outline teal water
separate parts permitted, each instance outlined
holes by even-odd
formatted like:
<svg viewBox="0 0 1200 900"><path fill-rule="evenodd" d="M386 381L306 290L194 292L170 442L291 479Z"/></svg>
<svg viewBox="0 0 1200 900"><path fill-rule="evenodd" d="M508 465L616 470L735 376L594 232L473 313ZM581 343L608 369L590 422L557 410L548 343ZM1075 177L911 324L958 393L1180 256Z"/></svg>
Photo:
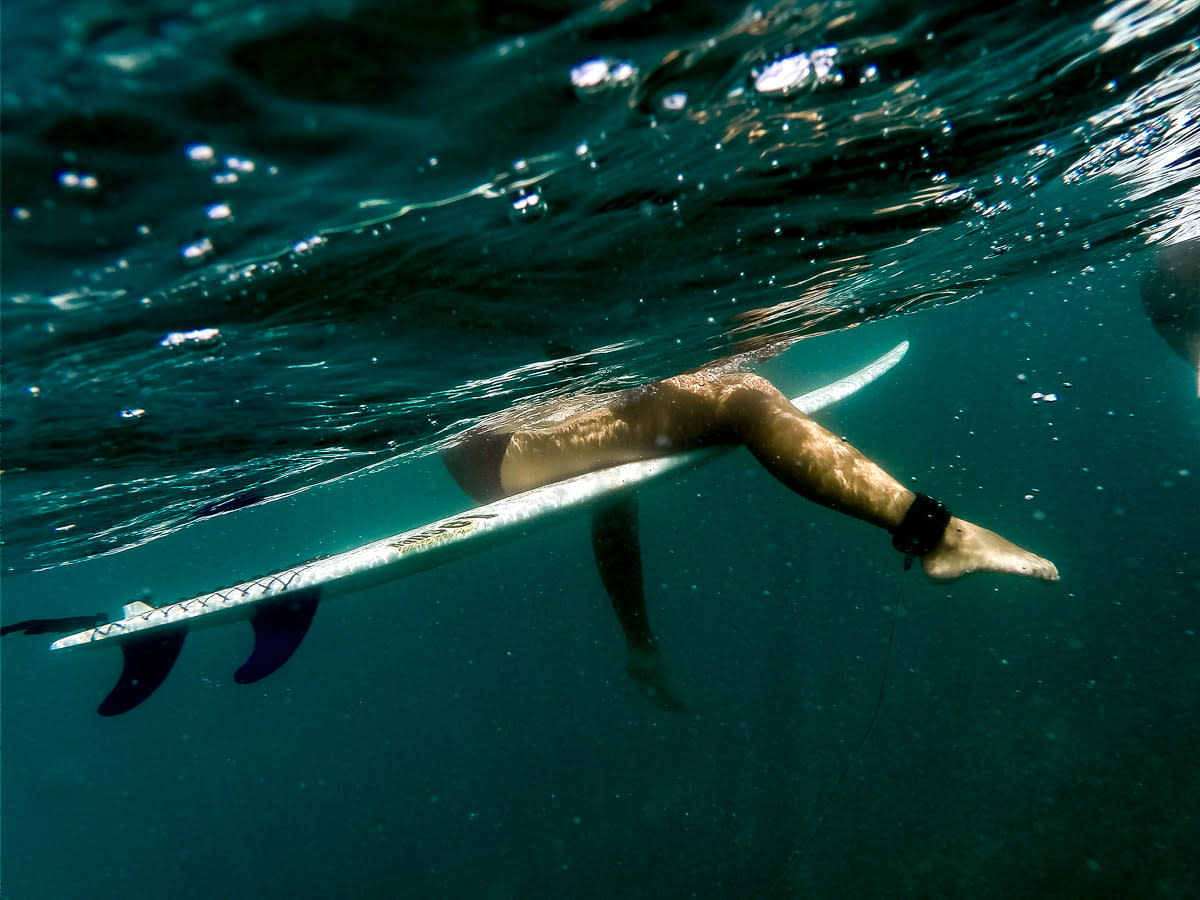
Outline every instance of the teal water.
<svg viewBox="0 0 1200 900"><path fill-rule="evenodd" d="M129 18L98 7L65 8L57 18L4 11L4 620L116 609L145 591L162 603L413 526L468 505L429 449L461 423L524 398L635 382L697 364L756 334L814 334L763 370L793 393L853 368L904 338L913 346L901 369L819 417L903 479L1057 562L1064 578L1053 587L985 576L944 586L903 571L886 535L796 499L741 453L644 490L641 513L650 614L690 708L676 716L648 708L624 677L621 641L592 565L584 518L434 571L324 605L296 658L258 686L232 684L251 637L238 626L192 634L168 682L140 709L111 721L93 713L120 670L113 652L48 653L44 638L3 639L2 889L6 897L417 896L1189 897L1199 892L1196 811L1200 466L1194 377L1142 315L1138 288L1156 242L1194 221L1196 17L1191 7L1072 5L1049 12L843 6L772 12L756 30L738 8L657 6L605 23L592 11L477 7L384 27L368 5L244 14L215 4L205 15L160 8ZM843 80L779 102L753 96L753 66L831 40L845 48ZM597 53L636 61L638 93L581 100L569 90L570 67ZM183 152L197 142L256 161L255 176L222 186ZM509 214L522 173L536 175L548 213L532 221ZM252 489L276 500L200 518L198 508ZM222 333L193 346L160 346L163 336L207 327ZM281 52L291 46L344 75L319 78ZM405 203L444 201L483 183L494 192L395 216ZM747 333L736 313L795 301ZM672 118L653 106L682 84L691 106ZM179 249L214 235L213 255L189 267ZM95 191L59 182L66 167L98 178ZM236 221L216 226L203 210L225 199ZM883 80L849 84L876 57Z"/></svg>

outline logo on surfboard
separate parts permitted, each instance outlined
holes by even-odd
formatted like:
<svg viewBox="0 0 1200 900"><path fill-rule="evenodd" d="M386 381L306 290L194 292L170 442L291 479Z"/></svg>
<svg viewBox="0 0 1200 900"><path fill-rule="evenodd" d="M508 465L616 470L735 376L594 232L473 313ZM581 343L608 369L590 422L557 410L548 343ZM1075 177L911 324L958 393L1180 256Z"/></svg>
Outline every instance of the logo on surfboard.
<svg viewBox="0 0 1200 900"><path fill-rule="evenodd" d="M406 553L425 548L435 543L469 534L477 528L480 521L495 518L495 514L480 514L458 517L448 521L441 522L405 536L402 539L387 545L402 555Z"/></svg>

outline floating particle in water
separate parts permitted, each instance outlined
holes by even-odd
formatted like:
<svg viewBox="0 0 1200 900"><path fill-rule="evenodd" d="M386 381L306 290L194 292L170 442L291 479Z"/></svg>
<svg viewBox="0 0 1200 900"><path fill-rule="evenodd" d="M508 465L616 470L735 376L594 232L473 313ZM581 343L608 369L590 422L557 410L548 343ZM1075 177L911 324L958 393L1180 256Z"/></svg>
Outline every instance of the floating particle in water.
<svg viewBox="0 0 1200 900"><path fill-rule="evenodd" d="M230 221L232 218L232 210L228 203L218 203L210 205L206 208L205 213L208 219L215 221Z"/></svg>
<svg viewBox="0 0 1200 900"><path fill-rule="evenodd" d="M26 221L31 218L31 214L30 210L24 207L14 207L11 211L11 215L14 220L21 221Z"/></svg>
<svg viewBox="0 0 1200 900"><path fill-rule="evenodd" d="M193 344L201 344L216 340L221 335L218 328L203 328L184 332L172 332L165 335L159 340L159 345L165 347L172 347Z"/></svg>
<svg viewBox="0 0 1200 900"><path fill-rule="evenodd" d="M145 415L146 410L141 408L127 408L121 410L119 414L122 419L131 420L139 419Z"/></svg>
<svg viewBox="0 0 1200 900"><path fill-rule="evenodd" d="M548 211L547 205L539 192L535 190L520 193L514 198L509 214L510 220L514 222L528 222L542 218Z"/></svg>
<svg viewBox="0 0 1200 900"><path fill-rule="evenodd" d="M571 85L579 98L592 98L631 85L636 77L638 69L629 61L603 57L596 57L585 60L572 68L570 74Z"/></svg>

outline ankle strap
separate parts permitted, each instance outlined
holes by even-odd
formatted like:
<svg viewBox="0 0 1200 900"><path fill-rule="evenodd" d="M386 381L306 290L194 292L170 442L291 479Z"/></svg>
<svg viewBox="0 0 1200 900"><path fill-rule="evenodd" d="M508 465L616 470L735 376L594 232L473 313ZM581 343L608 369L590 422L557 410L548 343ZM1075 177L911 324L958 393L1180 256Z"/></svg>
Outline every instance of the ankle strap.
<svg viewBox="0 0 1200 900"><path fill-rule="evenodd" d="M893 546L906 556L904 569L910 568L914 557L924 555L934 549L940 542L951 517L949 511L939 502L923 494L917 493L913 502L907 511L901 523L889 531L893 536Z"/></svg>

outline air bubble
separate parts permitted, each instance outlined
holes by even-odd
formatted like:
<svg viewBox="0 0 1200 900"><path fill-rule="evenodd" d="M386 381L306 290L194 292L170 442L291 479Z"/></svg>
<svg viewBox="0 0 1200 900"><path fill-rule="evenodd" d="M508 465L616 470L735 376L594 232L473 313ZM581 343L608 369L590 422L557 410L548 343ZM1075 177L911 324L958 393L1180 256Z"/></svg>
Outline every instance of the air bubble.
<svg viewBox="0 0 1200 900"><path fill-rule="evenodd" d="M94 174L65 171L58 174L57 179L59 185L70 190L93 191L99 189L99 180Z"/></svg>
<svg viewBox="0 0 1200 900"><path fill-rule="evenodd" d="M521 192L514 198L509 214L510 220L514 222L528 222L542 218L548 210L545 202L540 193L536 191Z"/></svg>
<svg viewBox="0 0 1200 900"><path fill-rule="evenodd" d="M172 347L190 344L200 344L210 342L221 336L218 328L203 328L184 332L172 332L167 334L159 341L159 345L165 347Z"/></svg>
<svg viewBox="0 0 1200 900"><path fill-rule="evenodd" d="M292 245L291 250L293 255L298 256L309 254L314 249L324 243L325 239L319 236L314 236L307 239L298 241Z"/></svg>
<svg viewBox="0 0 1200 900"><path fill-rule="evenodd" d="M819 83L840 83L843 75L835 69L837 53L837 48L832 46L815 49L812 53L810 58L813 71Z"/></svg>
<svg viewBox="0 0 1200 900"><path fill-rule="evenodd" d="M755 77L754 88L758 93L773 97L786 97L802 88L811 86L813 79L813 66L808 54L796 53L773 62Z"/></svg>
<svg viewBox="0 0 1200 900"><path fill-rule="evenodd" d="M577 96L584 99L595 97L632 84L637 74L637 68L629 61L610 58L594 57L578 64L571 69L570 78L572 86Z"/></svg>
<svg viewBox="0 0 1200 900"><path fill-rule="evenodd" d="M214 162L216 158L214 148L210 145L202 143L189 144L185 149L185 153L192 162L199 164L210 164Z"/></svg>
<svg viewBox="0 0 1200 900"><path fill-rule="evenodd" d="M180 251L181 256L185 261L194 263L202 260L213 253L215 249L211 241L208 237L204 237L182 247Z"/></svg>
<svg viewBox="0 0 1200 900"><path fill-rule="evenodd" d="M661 105L664 110L670 112L678 112L683 110L687 102L687 94L683 92L673 92L664 96L661 101Z"/></svg>

